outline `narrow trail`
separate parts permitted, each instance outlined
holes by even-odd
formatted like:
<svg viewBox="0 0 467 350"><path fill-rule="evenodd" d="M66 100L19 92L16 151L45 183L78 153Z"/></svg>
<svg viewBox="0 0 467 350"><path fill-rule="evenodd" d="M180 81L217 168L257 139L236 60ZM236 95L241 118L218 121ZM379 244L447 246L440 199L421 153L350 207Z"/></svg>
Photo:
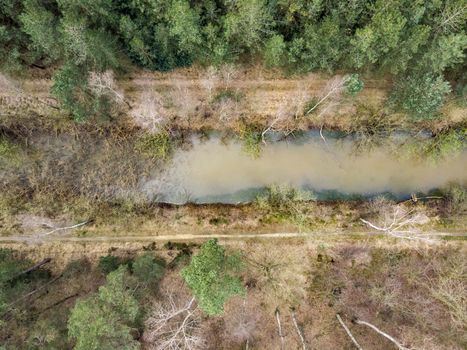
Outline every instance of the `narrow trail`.
<svg viewBox="0 0 467 350"><path fill-rule="evenodd" d="M344 232L289 232L267 233L251 233L229 234L179 234L152 236L101 236L79 237L61 235L42 237L26 235L6 236L0 238L0 244L5 243L25 243L36 244L54 242L80 243L95 242L140 242L157 241L161 242L174 241L195 241L216 238L224 240L236 240L238 241L250 239L275 239L308 238L349 238L357 236L372 238L376 236L381 237L384 235L372 231ZM448 236L467 237L467 233L430 231L423 234L424 238L440 238ZM396 238L388 236L387 238L392 240Z"/></svg>

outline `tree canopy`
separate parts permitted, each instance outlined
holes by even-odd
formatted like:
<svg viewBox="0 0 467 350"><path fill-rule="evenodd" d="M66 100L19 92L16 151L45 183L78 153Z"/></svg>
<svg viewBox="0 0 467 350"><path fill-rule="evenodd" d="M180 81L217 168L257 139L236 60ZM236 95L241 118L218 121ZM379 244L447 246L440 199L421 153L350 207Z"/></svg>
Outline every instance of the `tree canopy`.
<svg viewBox="0 0 467 350"><path fill-rule="evenodd" d="M70 99L91 99L84 84L89 71L122 70L130 63L146 68L164 71L198 62L209 66L242 60L262 59L267 66L279 66L291 71L304 72L319 70L330 72L340 69L351 71L372 71L392 74L397 82L406 76L421 72L442 77L445 73L463 71L458 67L465 67L467 9L463 0L433 0L421 2L405 0L378 1L360 0L355 1L257 0L222 1L156 0L134 1L101 0L97 1L35 0L14 0L0 3L0 64L2 70L20 72L24 66L62 66L56 71L54 94L78 120L97 112L96 105L71 103Z"/></svg>
<svg viewBox="0 0 467 350"><path fill-rule="evenodd" d="M116 270L108 274L106 284L99 288L98 294L85 299L80 299L72 310L68 322L69 337L76 339L75 349L91 350L120 349L139 349L139 344L133 337L132 330L139 312L138 302L127 287L125 281L127 274L127 267L123 265Z"/></svg>
<svg viewBox="0 0 467 350"><path fill-rule="evenodd" d="M212 239L203 244L198 254L192 258L191 263L182 270L181 274L187 284L192 290L201 309L208 315L218 315L223 313L224 307L224 303L233 296L245 294L245 290L239 278L234 273L239 271L242 265L240 258L236 255L227 255L223 247L219 245L215 239Z"/></svg>

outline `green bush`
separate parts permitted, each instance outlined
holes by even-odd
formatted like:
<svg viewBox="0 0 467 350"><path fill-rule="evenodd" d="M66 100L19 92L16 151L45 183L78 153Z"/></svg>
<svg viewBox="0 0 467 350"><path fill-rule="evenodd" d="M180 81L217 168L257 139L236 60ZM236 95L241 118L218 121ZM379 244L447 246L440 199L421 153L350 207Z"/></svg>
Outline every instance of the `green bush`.
<svg viewBox="0 0 467 350"><path fill-rule="evenodd" d="M282 35L274 35L266 42L264 50L264 58L266 66L270 67L281 66L284 62L284 57L286 46Z"/></svg>
<svg viewBox="0 0 467 350"><path fill-rule="evenodd" d="M450 211L456 213L465 214L467 211L467 185L462 185L458 183L451 183L442 191L448 201Z"/></svg>
<svg viewBox="0 0 467 350"><path fill-rule="evenodd" d="M101 272L105 274L109 274L111 272L116 270L121 264L122 263L120 258L115 256L109 255L105 256L100 256L98 264L98 268Z"/></svg>
<svg viewBox="0 0 467 350"><path fill-rule="evenodd" d="M406 78L400 78L396 83L390 97L390 103L394 108L399 109L406 113L412 118L416 120L423 119L430 119L436 114L443 104L445 96L451 91L450 84L440 76L435 76L429 73L420 75L420 74L411 75Z"/></svg>
<svg viewBox="0 0 467 350"><path fill-rule="evenodd" d="M344 82L345 90L348 95L354 96L363 90L364 86L364 82L360 79L359 74L354 73L346 77Z"/></svg>
<svg viewBox="0 0 467 350"><path fill-rule="evenodd" d="M315 200L315 195L310 192L301 191L293 188L287 185L271 185L267 190L265 194L261 195L256 198L256 204L260 210L266 214L266 218L281 222L282 221L289 222L301 228L306 227L308 223L305 206L304 205L306 201Z"/></svg>
<svg viewBox="0 0 467 350"><path fill-rule="evenodd" d="M81 67L71 64L66 64L56 71L53 77L52 93L57 99L63 108L71 113L76 121L82 121L94 113L93 106L87 91L88 82L87 82L88 72Z"/></svg>
<svg viewBox="0 0 467 350"><path fill-rule="evenodd" d="M314 96L312 96L312 97L308 99L304 105L303 110L303 115L306 115L311 113L310 111L314 109L317 105L320 99L318 97ZM316 108L314 111L316 112Z"/></svg>
<svg viewBox="0 0 467 350"><path fill-rule="evenodd" d="M135 258L133 262L132 267L133 275L137 277L141 281L146 283L150 283L158 280L163 276L165 268L165 264L163 260L157 259L150 253L145 253Z"/></svg>
<svg viewBox="0 0 467 350"><path fill-rule="evenodd" d="M426 139L416 139L410 140L400 149L402 156L425 161L427 160L435 164L438 162L458 156L465 148L466 142L467 129L461 130L449 129L437 133L437 134L430 138Z"/></svg>
<svg viewBox="0 0 467 350"><path fill-rule="evenodd" d="M139 342L134 339L133 332L139 312L139 305L131 290L126 283L127 275L127 266L122 266L115 271L110 272L107 276L105 285L100 287L98 293L86 298L79 299L71 311L68 321L69 337L76 340L74 349L81 350L96 350L119 349L136 350L140 348Z"/></svg>
<svg viewBox="0 0 467 350"><path fill-rule="evenodd" d="M243 146L242 148L244 152L253 158L259 158L261 154L263 143L261 132L254 126L242 124L239 132L239 138L243 141Z"/></svg>

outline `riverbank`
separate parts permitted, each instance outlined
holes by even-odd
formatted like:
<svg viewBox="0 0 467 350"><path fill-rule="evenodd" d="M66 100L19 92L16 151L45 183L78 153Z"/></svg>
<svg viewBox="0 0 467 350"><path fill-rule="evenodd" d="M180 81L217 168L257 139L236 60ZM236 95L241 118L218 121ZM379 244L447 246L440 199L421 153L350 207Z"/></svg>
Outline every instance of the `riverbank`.
<svg viewBox="0 0 467 350"><path fill-rule="evenodd" d="M437 163L451 160L465 150L465 108L455 107L450 114L421 123L412 121L401 115L388 115L381 111L388 88L386 80L363 76L365 87L359 96L352 97L339 93L329 100L329 106L305 116L303 109L306 98L322 96L337 78L319 74L297 77L286 77L277 72L250 68L218 73L194 67L166 73L133 72L115 82L115 89L122 92L126 102L113 106L114 114L77 123L63 113L49 93L50 81L47 75L35 79L16 82L3 79L0 91L2 106L0 125L1 139L1 231L4 236L42 231L23 225L23 216L36 218L31 221L38 223L52 221L55 228L93 219L93 224L76 232L93 235L98 229L104 234L125 235L125 231L140 232L144 235L184 232L288 232L300 227L335 230L340 228L365 227L360 220L370 205L367 201L325 203L312 201L300 204L299 215L285 193L286 205L259 207L257 203L238 206L221 205L172 207L154 204L158 195L150 197L141 185L155 179L176 153L190 155L193 132L204 143L216 129L220 140L240 145L234 154L250 164L274 162L275 154L261 154L273 141L270 134L289 135L289 141L315 126L315 137L323 150L332 142L332 130L361 141L355 149L355 157L367 157L375 148L387 150L395 158L406 159L403 171L412 171L412 162L427 161ZM437 195L444 198L428 203L430 214L437 226L462 227L465 210L452 208L465 191L461 183L454 192L448 189ZM408 140L402 146L391 138L394 130L404 130ZM442 176L461 175L466 172L445 170ZM304 92L299 113L294 98ZM373 164L362 176L368 175L381 165ZM210 179L220 182L229 179L211 174ZM361 103L374 105L356 111L354 107ZM406 188L403 199L419 190ZM322 165L332 166L333 161L320 157ZM237 111L233 118L222 115L226 111ZM349 163L351 172L353 163L345 154L341 160ZM344 182L347 170L338 177ZM208 156L205 168L209 170L210 160ZM243 178L245 173L238 173L236 177ZM285 153L282 160L291 160ZM463 167L460 160L454 167ZM298 156L296 163L303 164ZM292 197L299 200L296 192Z"/></svg>
<svg viewBox="0 0 467 350"><path fill-rule="evenodd" d="M293 76L287 76L279 70L267 70L259 66L228 66L217 69L193 66L189 68L180 68L166 73L134 70L120 77L111 77L110 88L117 98L111 112L113 118L124 119L129 123L151 132L163 129L201 131L224 131L240 132L248 125L261 131L268 130L290 132L315 128L353 132L366 127L409 130L429 130L435 133L466 122L467 110L458 97L452 95L437 116L420 121L413 120L402 114L391 111L386 102L391 85L390 78L373 75L361 76L365 87L356 97L344 94L342 82L345 74L328 75L321 73ZM57 113L58 103L50 93L52 71L32 70L29 75L37 78L23 80L4 77L0 79L0 100L2 107L2 118L34 113L38 119L46 119Z"/></svg>

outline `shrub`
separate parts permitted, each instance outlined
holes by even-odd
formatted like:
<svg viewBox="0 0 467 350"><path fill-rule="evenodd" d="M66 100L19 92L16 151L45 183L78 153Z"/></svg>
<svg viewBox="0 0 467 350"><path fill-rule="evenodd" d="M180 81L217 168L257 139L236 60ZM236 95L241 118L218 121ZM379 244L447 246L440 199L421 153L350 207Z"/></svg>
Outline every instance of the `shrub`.
<svg viewBox="0 0 467 350"><path fill-rule="evenodd" d="M76 342L74 349L81 350L129 349L135 350L140 348L140 344L133 338L133 330L139 311L138 303L131 291L126 284L127 272L127 268L123 266L117 270L108 274L106 284L99 288L98 293L87 298L79 299L71 311L68 321L68 329L70 338L74 338Z"/></svg>
<svg viewBox="0 0 467 350"><path fill-rule="evenodd" d="M163 260L157 259L150 253L145 253L145 254L138 256L134 261L132 265L132 270L134 275L141 281L146 283L150 283L159 279L163 276L165 268L165 264Z"/></svg>
<svg viewBox="0 0 467 350"><path fill-rule="evenodd" d="M87 79L88 75L87 71L82 68L72 64L67 64L63 66L54 74L53 79L52 93L59 101L64 109L70 112L76 121L81 121L94 112L90 104L89 97L86 92L87 86Z"/></svg>
<svg viewBox="0 0 467 350"><path fill-rule="evenodd" d="M108 256L100 256L98 264L98 268L102 273L107 274L115 270L121 265L121 261L118 257L110 255L106 255Z"/></svg>
<svg viewBox="0 0 467 350"><path fill-rule="evenodd" d="M269 39L268 39L265 45L264 52L264 58L266 66L270 67L279 66L283 63L284 58L284 54L286 47L283 36L281 35L274 35Z"/></svg>
<svg viewBox="0 0 467 350"><path fill-rule="evenodd" d="M443 191L444 196L447 198L450 211L456 213L463 213L467 211L467 186L456 183L450 183Z"/></svg>
<svg viewBox="0 0 467 350"><path fill-rule="evenodd" d="M318 97L314 96L313 96L307 100L303 107L303 114L305 115L312 112L308 112L314 109L318 104L320 100Z"/></svg>
<svg viewBox="0 0 467 350"><path fill-rule="evenodd" d="M257 197L256 200L256 205L266 213L266 217L278 221L286 221L298 226L300 228L307 226L308 220L303 203L303 202L316 199L313 193L298 190L286 185L273 185L267 189L266 193Z"/></svg>
<svg viewBox="0 0 467 350"><path fill-rule="evenodd" d="M364 82L360 79L359 74L354 73L346 77L345 80L344 84L346 93L353 96L357 94L364 89Z"/></svg>
<svg viewBox="0 0 467 350"><path fill-rule="evenodd" d="M407 78L400 79L395 85L390 97L390 104L394 107L400 109L409 115L412 119L428 119L433 117L443 104L445 96L451 91L450 84L440 76L435 77L433 74L428 73L421 75L412 75Z"/></svg>
<svg viewBox="0 0 467 350"><path fill-rule="evenodd" d="M402 151L403 155L416 159L427 160L435 164L441 161L455 157L459 155L465 147L465 135L467 130L448 129L440 132L430 138L421 140L419 139L415 139L411 140L403 146Z"/></svg>
<svg viewBox="0 0 467 350"><path fill-rule="evenodd" d="M261 132L258 131L256 127L249 125L242 124L239 132L239 136L243 143L243 148L242 148L245 153L249 155L253 158L259 158L262 150L262 139Z"/></svg>

